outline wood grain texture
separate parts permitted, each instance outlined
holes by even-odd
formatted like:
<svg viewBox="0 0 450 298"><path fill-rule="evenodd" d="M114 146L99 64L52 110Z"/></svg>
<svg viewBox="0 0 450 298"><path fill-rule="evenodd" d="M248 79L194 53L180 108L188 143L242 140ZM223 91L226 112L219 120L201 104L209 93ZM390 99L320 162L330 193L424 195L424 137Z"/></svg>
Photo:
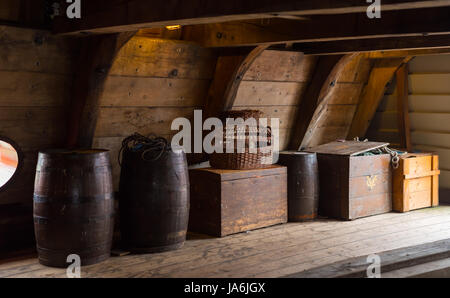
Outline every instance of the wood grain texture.
<svg viewBox="0 0 450 298"><path fill-rule="evenodd" d="M304 103L300 108L300 112L297 117L299 122L292 135L291 140L291 146L296 146L300 144L300 148L306 148L337 140L346 138L359 98L363 86L362 84L366 79L371 68L371 62L361 54L353 54L342 57L326 76L327 69L317 69L314 80L310 85Z"/></svg>
<svg viewBox="0 0 450 298"><path fill-rule="evenodd" d="M0 192L0 204L20 204L31 205L38 150L47 148L63 146L64 142L66 114L72 79L73 67L73 61L79 53L79 47L77 43L64 38L58 38L45 31L6 26L0 26L0 97L1 117L0 135L11 138L23 153L23 157L16 179Z"/></svg>
<svg viewBox="0 0 450 298"><path fill-rule="evenodd" d="M43 72L25 71L13 71L9 70L5 71L0 70L0 105L7 107L21 106L40 107L62 107L68 105L68 90L72 85L72 77L68 75L55 74Z"/></svg>
<svg viewBox="0 0 450 298"><path fill-rule="evenodd" d="M149 77L136 77L118 76L114 75L108 77L105 83L104 92L101 98L101 107L190 107L192 106L199 107L204 106L210 81L211 80L184 79Z"/></svg>
<svg viewBox="0 0 450 298"><path fill-rule="evenodd" d="M314 114L318 106L323 99L319 96L324 93L322 89L326 85L331 84L334 80L334 74L332 73L333 69L339 68L339 71L335 71L334 73L339 72L343 64L347 64L349 59L345 59L345 62L338 63L345 58L338 56L335 57L331 56L329 57L323 57L319 58L316 68L312 77L312 79L300 104L300 108L299 113L296 118L297 123L293 131L289 147L294 150L298 150L303 144L303 140L308 131L308 129L314 118Z"/></svg>
<svg viewBox="0 0 450 298"><path fill-rule="evenodd" d="M305 91L308 83L290 82L255 81L243 81L238 91L234 105L235 107L239 106L254 107L272 106L276 105L281 106L298 106Z"/></svg>
<svg viewBox="0 0 450 298"><path fill-rule="evenodd" d="M393 184L394 188L393 199L393 210L400 212L408 212L412 210L435 206L439 204L439 156L431 154L409 154L400 158L400 165L398 169L394 170L393 177ZM434 175L429 174L434 170Z"/></svg>
<svg viewBox="0 0 450 298"><path fill-rule="evenodd" d="M74 79L72 96L71 100L66 145L69 148L88 148L92 147L98 116L100 109L100 101L104 88L105 81L109 73L115 57L119 51L136 32L100 36L86 37L82 42L82 49Z"/></svg>
<svg viewBox="0 0 450 298"><path fill-rule="evenodd" d="M381 59L376 62L372 70L367 84L362 93L360 101L347 137L350 139L357 137L363 137L366 133L372 119L380 102L384 95L387 83L391 80L397 70L403 63L407 62L411 58L388 58L384 59Z"/></svg>
<svg viewBox="0 0 450 298"><path fill-rule="evenodd" d="M5 21L9 23L23 26L27 26L37 28L42 28L47 27L45 16L45 0L3 0L0 4L0 21Z"/></svg>
<svg viewBox="0 0 450 298"><path fill-rule="evenodd" d="M311 73L315 67L316 57L305 57L302 52L288 51L266 50L257 58L244 76L244 81L259 81L282 82L309 82L311 78Z"/></svg>
<svg viewBox="0 0 450 298"><path fill-rule="evenodd" d="M409 115L410 110L409 105L409 94L408 77L409 73L407 65L403 65L396 71L397 88L396 92L397 96L397 107L398 123L398 127L400 134L400 143L403 149L405 147L408 152L412 151L411 135L411 131Z"/></svg>
<svg viewBox="0 0 450 298"><path fill-rule="evenodd" d="M261 278L280 277L355 257L366 258L371 254L448 239L450 235L449 222L450 207L442 206L436 208L420 210L402 214L391 213L360 219L356 221L344 222L327 219L322 219L308 223L291 223L239 234L218 239L192 233L184 247L178 251L147 255L131 255L110 259L101 264L83 268L82 277L119 277L169 277L192 278L206 277L213 278ZM36 258L31 257L0 264L0 277L66 277L66 270L49 268L39 265Z"/></svg>
<svg viewBox="0 0 450 298"><path fill-rule="evenodd" d="M265 44L282 44L300 42L314 42L344 40L379 39L397 37L421 37L424 30L432 35L448 34L449 21L446 19L450 9L444 6L443 8L419 9L399 11L384 11L383 20L367 18L358 13L350 14L324 15L310 16L308 20L293 20L274 18L264 21L256 20L235 21L194 25L184 27L185 39L194 41L206 47L219 47L253 46ZM398 26L399 23L409 23L407 27ZM362 52L365 48L361 44Z"/></svg>
<svg viewBox="0 0 450 298"><path fill-rule="evenodd" d="M162 27L175 24L183 25L213 23L241 20L258 19L281 14L294 15L303 15L351 13L359 13L367 11L367 5L357 0L345 1L319 2L311 0L300 2L289 0L266 1L262 3L256 0L251 0L244 3L238 2L232 4L228 3L220 3L216 1L206 1L195 0L188 2L179 0L168 3L160 0L150 3L145 0L121 1L113 5L104 6L100 0L90 0L86 5L84 19L74 22L62 17L57 19L53 28L59 33L71 33L83 31L100 32L113 32L137 30L143 28ZM402 1L386 0L383 5L386 12L412 8L427 8L444 6L448 4L445 0L422 1L410 0Z"/></svg>
<svg viewBox="0 0 450 298"><path fill-rule="evenodd" d="M246 171L239 171L206 169L190 170L191 194L191 208L189 230L195 232L199 232L221 237L228 235L287 222L287 171L285 167L273 166L267 169Z"/></svg>
<svg viewBox="0 0 450 298"><path fill-rule="evenodd" d="M347 141L337 141L314 147L308 149L308 151L313 152L324 154L330 154L342 156L356 156L369 151L380 148L385 147L388 143L371 142ZM360 171L364 171L368 170L362 167L359 169L355 169Z"/></svg>
<svg viewBox="0 0 450 298"><path fill-rule="evenodd" d="M268 118L277 117L280 121L280 150L287 149L291 136L292 127L295 126L295 121L316 65L316 58L310 57L305 57L300 53L285 51L266 50L252 64L239 88L233 109L255 109L262 110Z"/></svg>
<svg viewBox="0 0 450 298"><path fill-rule="evenodd" d="M401 248L384 252L378 255L384 260L383 264L383 278L399 277L394 272L403 268L409 270L419 264L435 264L431 261L446 259L449 255L448 248L450 240L449 239L423 244L411 247ZM367 256L363 256L339 262L298 273L286 276L286 278L367 278ZM410 277L415 275L413 270L411 274L407 274L403 277Z"/></svg>
<svg viewBox="0 0 450 298"><path fill-rule="evenodd" d="M245 49L241 52L234 55L223 55L218 58L214 78L211 84L208 94L208 99L205 106L205 113L206 117L218 117L223 111L231 110L234 104L239 87L246 73L256 59L263 53L267 46L260 46L258 47L249 49Z"/></svg>
<svg viewBox="0 0 450 298"><path fill-rule="evenodd" d="M8 26L0 26L0 58L0 69L7 71L29 71L43 73L62 74L71 75L73 67L76 61L73 61L72 57L78 54L80 49L79 44L76 39L54 37L50 32L42 30L34 30Z"/></svg>
<svg viewBox="0 0 450 298"><path fill-rule="evenodd" d="M181 41L157 39L138 36L133 38L122 48L112 66L110 71L110 75L140 77L157 77L168 78L191 79L203 79L210 80L213 76L217 58L214 52L208 49L202 48L194 44Z"/></svg>
<svg viewBox="0 0 450 298"><path fill-rule="evenodd" d="M448 52L449 46L450 35L437 35L433 36L417 36L391 37L372 39L374 38L363 39L330 41L314 42L307 42L295 43L292 48L301 51L308 55L344 54L356 52L376 51L391 52L390 55L396 55L399 49L404 49L405 52L409 52L413 55L423 53L423 48L427 48L428 51L432 50L435 53L444 52Z"/></svg>
<svg viewBox="0 0 450 298"><path fill-rule="evenodd" d="M309 152L318 152L320 193L319 206L319 215L348 220L352 220L363 217L389 212L392 210L392 175L390 169L390 155L386 154L371 156L351 156L365 151L382 146L382 143L351 142L340 143L336 142L309 149Z"/></svg>
<svg viewBox="0 0 450 298"><path fill-rule="evenodd" d="M208 91L214 72L217 56L213 51L205 49L193 44L175 40L164 40L137 34L117 54L105 83L105 88L100 100L100 111L94 139L95 146L111 150L114 186L117 191L120 173L120 167L117 161L117 157L123 138L136 132L144 134L153 133L166 138L170 141L175 132L170 130L172 121L179 117L186 117L191 119L194 109L204 109Z"/></svg>
<svg viewBox="0 0 450 298"><path fill-rule="evenodd" d="M182 117L192 119L193 113L193 107L189 107L179 108L175 107L171 108L163 107L105 107L100 110L96 133L98 137L115 137L119 136L124 137L136 132L146 135L153 133L160 135L167 135L172 133L171 128L172 121L178 117Z"/></svg>

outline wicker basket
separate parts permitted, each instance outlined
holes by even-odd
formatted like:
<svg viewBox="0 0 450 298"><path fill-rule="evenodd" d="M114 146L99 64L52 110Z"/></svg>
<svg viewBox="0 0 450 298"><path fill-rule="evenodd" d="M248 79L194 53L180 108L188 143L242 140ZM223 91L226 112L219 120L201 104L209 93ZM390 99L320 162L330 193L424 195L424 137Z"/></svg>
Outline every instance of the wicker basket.
<svg viewBox="0 0 450 298"><path fill-rule="evenodd" d="M233 110L231 111L227 111L223 113L222 112L221 120L223 121L228 118L236 119L239 118L246 120L250 118L255 118L253 119L258 120L264 116L263 112L258 110Z"/></svg>
<svg viewBox="0 0 450 298"><path fill-rule="evenodd" d="M237 129L229 131L224 127L224 141L223 143L224 153L213 153L210 157L210 163L212 167L220 169L241 170L256 169L265 168L271 165L273 161L273 152L271 143L271 132L270 128L262 129L258 127L248 127L241 131ZM230 111L223 114L222 119L225 123L225 118L241 118L245 120L252 118L259 120L263 115L263 113L259 111L247 110L241 111ZM237 145L240 140L245 144L244 152L241 153L237 152ZM234 152L230 153L226 152L227 144L234 141ZM259 136L263 133L267 135L263 137ZM261 144L260 141L266 141ZM250 150L251 147L255 150Z"/></svg>
<svg viewBox="0 0 450 298"><path fill-rule="evenodd" d="M267 147L259 148L257 153L250 153L248 148L245 149L245 153L215 153L211 154L210 161L211 167L219 169L240 170L259 169L269 167L272 163L273 157L272 146Z"/></svg>

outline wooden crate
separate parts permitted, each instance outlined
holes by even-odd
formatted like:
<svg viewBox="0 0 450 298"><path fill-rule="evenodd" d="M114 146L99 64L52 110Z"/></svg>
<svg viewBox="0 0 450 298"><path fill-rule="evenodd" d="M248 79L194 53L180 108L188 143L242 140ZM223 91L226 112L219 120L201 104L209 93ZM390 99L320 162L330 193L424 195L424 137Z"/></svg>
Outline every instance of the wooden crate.
<svg viewBox="0 0 450 298"><path fill-rule="evenodd" d="M272 166L266 169L252 170L220 170L211 168L190 170L191 200L189 226L189 231L221 237L228 235L287 222L287 168L280 166Z"/></svg>
<svg viewBox="0 0 450 298"><path fill-rule="evenodd" d="M431 154L408 154L401 157L399 168L394 170L393 181L394 190L393 197L393 210L399 212L407 212L413 210L435 206L439 206L439 156Z"/></svg>
<svg viewBox="0 0 450 298"><path fill-rule="evenodd" d="M348 142L335 142L309 149L309 151L318 153L320 190L319 203L319 215L329 217L350 220L385 213L392 211L392 174L390 164L391 158L389 154L385 154L369 156L359 156L359 154L388 145L384 143L346 141Z"/></svg>

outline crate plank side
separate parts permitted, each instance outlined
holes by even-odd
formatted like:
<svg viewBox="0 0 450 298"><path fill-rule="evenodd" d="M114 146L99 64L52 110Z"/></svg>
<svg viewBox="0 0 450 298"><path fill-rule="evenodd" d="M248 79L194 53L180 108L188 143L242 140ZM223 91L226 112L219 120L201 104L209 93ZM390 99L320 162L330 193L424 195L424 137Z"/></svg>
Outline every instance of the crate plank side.
<svg viewBox="0 0 450 298"><path fill-rule="evenodd" d="M260 169L249 170L241 171L221 169L215 169L211 168L202 170L204 171L217 174L220 176L221 181L228 181L258 177L271 176L280 174L280 166L272 165L262 170Z"/></svg>
<svg viewBox="0 0 450 298"><path fill-rule="evenodd" d="M350 178L354 177L367 176L377 175L391 171L390 170L391 157L387 154L382 155L368 156L354 156L350 157L350 165L349 176Z"/></svg>
<svg viewBox="0 0 450 298"><path fill-rule="evenodd" d="M390 168L391 158L387 153L382 155L368 156L354 156L350 157L350 178L349 203L349 219L353 219L375 215L392 211L392 176Z"/></svg>
<svg viewBox="0 0 450 298"><path fill-rule="evenodd" d="M229 197L233 198L222 203L221 207L221 236L224 236L241 232L288 222L287 221L287 174L281 174L279 175L267 176L256 178L251 178L222 182L222 198Z"/></svg>
<svg viewBox="0 0 450 298"><path fill-rule="evenodd" d="M233 170L220 170L211 168L190 170L191 196L191 206L189 231L207 234L214 236L221 237L233 234L287 222L287 167L272 166L266 169L237 171Z"/></svg>
<svg viewBox="0 0 450 298"><path fill-rule="evenodd" d="M387 213L392 211L392 195L389 191L389 193L384 193L374 194L366 196L354 198L350 198L350 208L349 219L351 220L364 217Z"/></svg>
<svg viewBox="0 0 450 298"><path fill-rule="evenodd" d="M393 210L400 212L407 212L413 210L425 208L439 205L439 156L426 153L424 154L409 154L401 157L399 168L394 170L393 179L394 188L393 199Z"/></svg>
<svg viewBox="0 0 450 298"><path fill-rule="evenodd" d="M392 190L391 185L391 181L392 177L389 172L382 172L384 173L366 176L354 177L350 178L349 183L349 196L351 199L354 198L364 197L369 195L376 194L388 193Z"/></svg>
<svg viewBox="0 0 450 298"><path fill-rule="evenodd" d="M390 156L386 154L382 155L368 156L355 156L331 154L318 154L319 164L320 186L319 215L347 220L351 220L364 217L392 211L392 175L390 169Z"/></svg>
<svg viewBox="0 0 450 298"><path fill-rule="evenodd" d="M432 178L432 206L434 207L439 206L439 175L434 175ZM439 156L435 155L433 155L432 164L432 170L437 171L439 168Z"/></svg>

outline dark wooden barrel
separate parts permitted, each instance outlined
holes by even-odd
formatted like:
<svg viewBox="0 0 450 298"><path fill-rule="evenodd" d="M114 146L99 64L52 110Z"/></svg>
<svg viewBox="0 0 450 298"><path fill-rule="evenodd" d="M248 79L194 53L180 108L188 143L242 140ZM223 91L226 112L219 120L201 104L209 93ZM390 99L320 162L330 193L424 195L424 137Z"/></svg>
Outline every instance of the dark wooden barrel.
<svg viewBox="0 0 450 298"><path fill-rule="evenodd" d="M151 253L172 250L182 247L186 239L189 211L189 181L186 155L182 152L165 151L160 158L154 161L142 160L142 152L133 152L129 150L124 150L123 155L119 195L119 201L121 236L123 247L135 253Z"/></svg>
<svg viewBox="0 0 450 298"><path fill-rule="evenodd" d="M114 221L113 214L114 199L111 170L108 151L103 150L70 151L66 150L49 150L40 152L36 172L34 196L34 218L35 232L40 264L55 267L68 267L67 257L73 253L80 256L82 266L94 264L107 259L110 255Z"/></svg>
<svg viewBox="0 0 450 298"><path fill-rule="evenodd" d="M318 166L317 155L314 153L288 151L286 152L280 152L280 157L279 162L280 164L288 167L288 217L290 222L298 222L315 219L318 214L319 192L319 185Z"/></svg>

